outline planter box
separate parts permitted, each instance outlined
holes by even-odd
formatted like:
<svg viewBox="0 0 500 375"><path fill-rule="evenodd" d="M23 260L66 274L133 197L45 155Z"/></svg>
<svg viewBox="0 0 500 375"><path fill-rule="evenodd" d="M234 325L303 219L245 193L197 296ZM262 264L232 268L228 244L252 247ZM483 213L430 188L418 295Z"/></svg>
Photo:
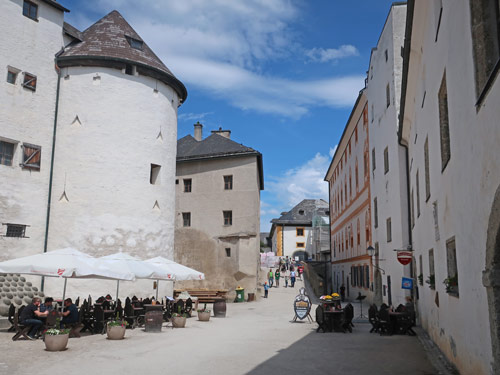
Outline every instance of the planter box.
<svg viewBox="0 0 500 375"><path fill-rule="evenodd" d="M209 311L198 311L198 317L199 321L208 321L210 320L211 312Z"/></svg>
<svg viewBox="0 0 500 375"><path fill-rule="evenodd" d="M45 335L44 340L47 352L48 351L62 351L66 349L67 345L68 344L69 334L64 334L60 335Z"/></svg>
<svg viewBox="0 0 500 375"><path fill-rule="evenodd" d="M107 329L107 338L111 340L119 340L124 339L126 328L125 326L109 326L108 324Z"/></svg>
<svg viewBox="0 0 500 375"><path fill-rule="evenodd" d="M178 328L184 328L186 324L186 317L182 317L180 316L178 317L173 317L172 320L173 327Z"/></svg>

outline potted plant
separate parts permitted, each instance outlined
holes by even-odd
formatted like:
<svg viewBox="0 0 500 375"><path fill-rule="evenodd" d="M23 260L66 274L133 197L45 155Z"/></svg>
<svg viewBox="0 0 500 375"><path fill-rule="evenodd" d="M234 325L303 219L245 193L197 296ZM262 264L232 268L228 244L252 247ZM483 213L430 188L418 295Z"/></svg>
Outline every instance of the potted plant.
<svg viewBox="0 0 500 375"><path fill-rule="evenodd" d="M178 328L184 328L186 324L187 314L183 313L182 312L180 307L179 305L178 311L177 313L173 313L172 316L172 321L173 327Z"/></svg>
<svg viewBox="0 0 500 375"><path fill-rule="evenodd" d="M52 328L44 331L44 338L45 346L47 351L61 351L66 349L68 342L70 329L62 329ZM56 319L56 327L60 327L60 319Z"/></svg>
<svg viewBox="0 0 500 375"><path fill-rule="evenodd" d="M107 338L111 340L119 340L124 339L125 334L128 323L127 321L119 317L117 313L117 317L113 320L107 322Z"/></svg>
<svg viewBox="0 0 500 375"><path fill-rule="evenodd" d="M211 310L210 310L206 308L206 304L205 303L203 309L199 309L197 310L198 314L198 319L201 321L208 321L210 320Z"/></svg>
<svg viewBox="0 0 500 375"><path fill-rule="evenodd" d="M419 285L423 286L423 275L422 273L418 275L418 279Z"/></svg>
<svg viewBox="0 0 500 375"><path fill-rule="evenodd" d="M426 283L430 285L429 286L431 289L435 289L435 276L434 274L430 274L427 279L426 282Z"/></svg>
<svg viewBox="0 0 500 375"><path fill-rule="evenodd" d="M446 293L457 294L458 294L458 275L454 275L456 276L446 278L443 282L445 284L446 292Z"/></svg>

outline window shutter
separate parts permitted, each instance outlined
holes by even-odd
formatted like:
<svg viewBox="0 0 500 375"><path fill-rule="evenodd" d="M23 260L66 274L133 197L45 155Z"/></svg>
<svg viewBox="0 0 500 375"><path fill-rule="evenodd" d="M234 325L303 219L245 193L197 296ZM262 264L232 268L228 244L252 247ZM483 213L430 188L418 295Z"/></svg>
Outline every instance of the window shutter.
<svg viewBox="0 0 500 375"><path fill-rule="evenodd" d="M41 161L41 148L38 146L24 144L23 147L23 160L22 167L27 168L40 169Z"/></svg>

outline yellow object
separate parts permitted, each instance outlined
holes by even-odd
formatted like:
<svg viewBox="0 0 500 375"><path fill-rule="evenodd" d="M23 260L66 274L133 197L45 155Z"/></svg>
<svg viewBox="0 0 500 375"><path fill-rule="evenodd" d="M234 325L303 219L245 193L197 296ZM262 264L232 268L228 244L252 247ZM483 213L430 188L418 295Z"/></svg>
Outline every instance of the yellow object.
<svg viewBox="0 0 500 375"><path fill-rule="evenodd" d="M236 289L237 290L242 290L245 288L241 288L239 285Z"/></svg>

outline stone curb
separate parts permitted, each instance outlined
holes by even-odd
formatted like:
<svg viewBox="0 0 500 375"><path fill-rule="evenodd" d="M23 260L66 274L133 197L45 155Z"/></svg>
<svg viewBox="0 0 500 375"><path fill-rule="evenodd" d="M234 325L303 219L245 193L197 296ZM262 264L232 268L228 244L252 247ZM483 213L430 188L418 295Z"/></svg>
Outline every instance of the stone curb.
<svg viewBox="0 0 500 375"><path fill-rule="evenodd" d="M417 334L417 336L425 351L428 358L431 363L436 369L440 375L458 375L460 374L454 366L448 360L438 347L432 340L425 330L420 327L414 327L414 329Z"/></svg>

